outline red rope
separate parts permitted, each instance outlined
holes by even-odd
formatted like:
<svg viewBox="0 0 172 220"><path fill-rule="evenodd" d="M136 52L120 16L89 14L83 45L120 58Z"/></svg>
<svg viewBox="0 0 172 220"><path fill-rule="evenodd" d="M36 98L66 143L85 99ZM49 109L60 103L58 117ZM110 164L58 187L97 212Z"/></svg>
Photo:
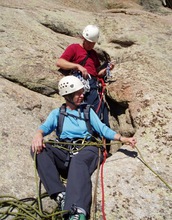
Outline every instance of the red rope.
<svg viewBox="0 0 172 220"><path fill-rule="evenodd" d="M100 94L100 101L98 106L96 110L96 113L98 113L101 105L102 103L103 96L105 89L106 84L104 82L103 78L99 78L97 79L101 82L102 86L102 90Z"/></svg>
<svg viewBox="0 0 172 220"><path fill-rule="evenodd" d="M106 161L107 155L106 148L103 154L104 158L101 166L101 183L102 197L102 210L103 220L106 220L105 207L104 191L104 183L103 179L104 181L103 171L104 165Z"/></svg>
<svg viewBox="0 0 172 220"><path fill-rule="evenodd" d="M102 198L102 210L103 220L106 220L105 207L104 191L104 183L103 179L104 181L103 171L104 165L106 161L107 156L106 147L106 141L107 140L103 139L104 150L103 157L104 157L103 160L101 167L101 182ZM100 101L98 106L96 110L96 113L98 113L101 105L102 103L104 93L106 84L105 83L103 79L101 78L97 79L101 82L102 86L102 90L100 94Z"/></svg>

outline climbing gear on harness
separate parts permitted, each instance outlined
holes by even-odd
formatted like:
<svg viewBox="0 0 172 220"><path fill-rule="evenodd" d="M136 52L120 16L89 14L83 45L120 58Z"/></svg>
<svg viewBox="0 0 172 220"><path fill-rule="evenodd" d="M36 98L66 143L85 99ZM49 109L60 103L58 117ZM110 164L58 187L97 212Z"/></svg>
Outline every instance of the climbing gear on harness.
<svg viewBox="0 0 172 220"><path fill-rule="evenodd" d="M95 44L98 40L99 36L99 28L95 25L87 25L84 29L82 35L86 40L90 42L95 42Z"/></svg>
<svg viewBox="0 0 172 220"><path fill-rule="evenodd" d="M67 193L64 192L62 192L58 194L56 199L55 200L57 204L59 209L62 210L64 209L65 199L65 194Z"/></svg>
<svg viewBox="0 0 172 220"><path fill-rule="evenodd" d="M91 91L90 90L89 79L91 78L89 73L88 75L88 79L84 79L82 75L82 72L73 70L71 73L72 74L80 79L84 86L84 93ZM80 65L85 66L85 64L88 58L89 58L89 54L87 51L87 54L85 58L80 62L79 63Z"/></svg>
<svg viewBox="0 0 172 220"><path fill-rule="evenodd" d="M84 86L82 83L77 77L73 76L67 76L63 78L59 81L59 94L62 96L70 94L75 92L85 87Z"/></svg>
<svg viewBox="0 0 172 220"><path fill-rule="evenodd" d="M88 74L88 79L84 79L82 76L82 73L79 71L75 71L73 75L80 79L81 83L82 82L84 86L84 93L86 93L90 91L90 88L89 81L91 78L90 74Z"/></svg>
<svg viewBox="0 0 172 220"><path fill-rule="evenodd" d="M104 82L106 82L106 84L111 77L112 77L110 69L111 62L109 62L106 68L106 73L104 77Z"/></svg>
<svg viewBox="0 0 172 220"><path fill-rule="evenodd" d="M90 135L89 135L88 139L94 141L95 141L95 137L99 136L98 135L95 131L94 132L90 123L90 111L91 105L88 105L84 103L80 105L79 109L78 109L80 113L83 112L84 117L82 118L80 114L80 116L76 116L67 112L66 111L66 105L65 103L60 107L58 119L58 124L56 129L58 134L58 141L67 142L67 144L65 145L69 152L66 158L65 165L68 168L71 158L72 157L78 153L79 146L78 148L77 144L80 144L82 141L82 139L61 139L61 135L63 128L64 121L65 117L72 117L80 119L85 121L87 129ZM72 145L72 144L76 144L77 145ZM94 138L93 135L93 133L94 134Z"/></svg>
<svg viewBox="0 0 172 220"><path fill-rule="evenodd" d="M68 143L66 147L68 150L69 151L67 155L66 160L64 165L67 167L68 167L71 159L73 157L77 154L78 154L79 146L77 146L77 143L81 143L81 140L80 139L74 140L70 139L66 139L64 140ZM73 144L75 145L72 145Z"/></svg>

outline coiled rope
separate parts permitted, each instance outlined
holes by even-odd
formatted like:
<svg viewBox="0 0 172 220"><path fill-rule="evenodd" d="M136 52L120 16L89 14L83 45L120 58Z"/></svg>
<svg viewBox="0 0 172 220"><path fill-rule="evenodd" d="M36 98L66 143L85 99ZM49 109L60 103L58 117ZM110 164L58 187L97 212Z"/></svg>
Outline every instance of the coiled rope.
<svg viewBox="0 0 172 220"><path fill-rule="evenodd" d="M44 210L43 209L42 204L42 200L49 196L45 193L41 194L39 190L38 177L36 167L36 161L35 163L35 176L36 186L37 198L31 198L17 199L16 197L10 196L0 196L0 220L5 220L9 216L13 217L13 220L39 220L37 219L46 220L58 220L62 219L62 215L69 211L66 210L62 211L58 211L57 208L55 209L50 213ZM135 146L140 156L140 158L137 156L138 159L157 176L172 192L172 187L159 175L147 164L137 146ZM102 187L101 185L102 195L102 210L103 220L106 220L104 208L104 192L103 175L103 168L101 171L101 177L102 183L101 181ZM78 145L82 145L82 147L78 150L82 150L82 148L89 145L98 147L102 146L102 142L98 140L98 143L92 142L86 142L81 144L77 143L71 143L69 144ZM70 143L60 142L56 142L57 146L55 144L54 147L58 147L63 148L62 146L59 146L59 144L68 144ZM96 190L98 185L98 184L97 180L95 184ZM48 141L48 143L54 143L54 141ZM36 160L36 155L35 153L34 160L35 162ZM96 217L94 214L94 219L96 219ZM99 163L98 167L99 169L100 165ZM102 166L105 162L105 159L103 163ZM97 204L94 204L94 208L95 206ZM95 199L96 195L94 195Z"/></svg>

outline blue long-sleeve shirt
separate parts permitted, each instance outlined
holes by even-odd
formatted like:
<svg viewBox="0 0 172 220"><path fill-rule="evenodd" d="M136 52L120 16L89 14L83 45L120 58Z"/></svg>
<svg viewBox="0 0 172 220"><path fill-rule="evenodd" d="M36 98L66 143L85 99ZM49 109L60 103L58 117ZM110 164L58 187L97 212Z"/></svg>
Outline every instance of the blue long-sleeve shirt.
<svg viewBox="0 0 172 220"><path fill-rule="evenodd" d="M84 138L89 136L90 135L87 128L85 121L78 118L80 113L76 110L71 110L67 108L66 107L66 112L73 115L77 116L75 119L75 117L69 115L66 117L64 119L62 132L60 138L63 139L70 138L68 139L79 138ZM93 109L90 109L90 123L94 130L102 137L102 136L110 140L114 140L114 135L117 133L111 129L103 123L100 120L96 113L95 113ZM57 129L59 114L59 108L58 108L51 111L46 120L39 128L39 129L43 131L43 135L45 136L49 134L55 130L56 129L56 134L58 137L58 129ZM81 117L84 118L84 114L85 113L81 112Z"/></svg>

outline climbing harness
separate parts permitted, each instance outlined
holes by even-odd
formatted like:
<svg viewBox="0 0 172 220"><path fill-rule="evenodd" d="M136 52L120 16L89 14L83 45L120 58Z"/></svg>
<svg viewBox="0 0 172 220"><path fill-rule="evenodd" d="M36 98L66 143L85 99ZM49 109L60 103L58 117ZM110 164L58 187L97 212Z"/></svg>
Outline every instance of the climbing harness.
<svg viewBox="0 0 172 220"><path fill-rule="evenodd" d="M56 129L58 134L58 138L57 141L65 142L69 143L66 145L69 151L69 152L66 159L65 166L68 167L71 157L73 157L73 155L77 154L78 146L78 143L84 144L83 143L81 139L62 139L60 138L63 128L64 121L65 117L72 117L80 119L85 121L87 129L90 135L86 137L90 140L93 141L97 141L98 137L99 137L97 133L95 131L94 132L90 123L90 111L91 105L83 104L81 104L79 110L78 108L79 114L79 116L74 115L67 112L66 109L66 105L65 103L59 108L58 124ZM81 112L83 112L84 118L81 117ZM73 147L74 146L70 144L72 143L77 145L77 146ZM75 154L74 152L75 150Z"/></svg>

